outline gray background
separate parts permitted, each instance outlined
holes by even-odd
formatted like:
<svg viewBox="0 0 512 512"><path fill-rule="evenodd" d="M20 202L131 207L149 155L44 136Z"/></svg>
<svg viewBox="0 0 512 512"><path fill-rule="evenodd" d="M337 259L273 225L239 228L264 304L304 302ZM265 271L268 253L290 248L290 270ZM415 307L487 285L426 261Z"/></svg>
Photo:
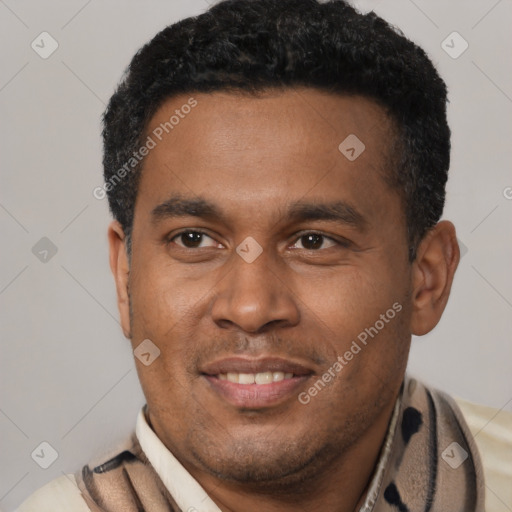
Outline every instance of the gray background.
<svg viewBox="0 0 512 512"><path fill-rule="evenodd" d="M34 489L64 472L70 472L120 441L132 429L138 409L143 403L128 342L119 328L114 286L108 265L106 230L109 218L106 200L95 200L91 191L101 183L100 115L132 54L159 30L182 17L202 12L209 4L204 0L170 1L59 1L0 0L0 40L2 59L0 74L0 103L2 126L0 141L1 168L0 225L2 231L0 281L1 332L0 473L0 507L10 511ZM495 407L512 410L511 345L512 314L511 231L512 190L511 161L512 75L511 0L434 0L381 0L356 3L362 10L374 9L426 49L450 87L449 117L453 133L452 166L445 217L454 221L465 249L448 308L439 326L427 336L414 339L409 371L452 394ZM48 31L60 46L48 59L42 59L30 46L42 31ZM30 454L45 440L58 452L58 459L46 470L35 463ZM444 40L455 30L470 44L466 52L454 59L441 47ZM462 48L460 39L448 39L452 54ZM49 247L45 236L57 247L56 255L40 253Z"/></svg>

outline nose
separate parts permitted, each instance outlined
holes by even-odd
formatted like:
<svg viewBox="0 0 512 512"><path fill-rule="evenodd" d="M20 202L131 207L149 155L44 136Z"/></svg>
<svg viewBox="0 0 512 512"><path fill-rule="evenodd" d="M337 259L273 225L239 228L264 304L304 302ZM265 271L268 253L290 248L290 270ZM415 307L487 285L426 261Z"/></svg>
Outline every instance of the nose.
<svg viewBox="0 0 512 512"><path fill-rule="evenodd" d="M212 318L220 328L235 328L248 333L258 333L273 328L294 326L299 322L300 312L297 303L297 298L293 291L293 283L287 282L285 273L279 263L264 251L257 259L249 263L237 254L233 254L233 266L218 285L211 311Z"/></svg>

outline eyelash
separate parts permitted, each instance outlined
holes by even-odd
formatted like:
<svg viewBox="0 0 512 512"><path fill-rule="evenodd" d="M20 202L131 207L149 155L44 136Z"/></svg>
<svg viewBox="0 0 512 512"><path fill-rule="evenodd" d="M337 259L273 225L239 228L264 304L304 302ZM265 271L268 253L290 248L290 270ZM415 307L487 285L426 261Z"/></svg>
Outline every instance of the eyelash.
<svg viewBox="0 0 512 512"><path fill-rule="evenodd" d="M325 239L333 242L340 247L347 248L351 245L350 241L346 240L338 240L332 237L326 235L320 232L314 231L304 231L297 234L294 240L294 244L301 238L307 235L317 235L322 237ZM170 236L166 238L166 246L175 241L173 240L186 233L194 233L204 235L215 240L211 235L204 231L199 229L185 229L181 231ZM301 249L308 251L317 252L322 249ZM194 250L199 248L190 248L179 246L181 249L190 250Z"/></svg>

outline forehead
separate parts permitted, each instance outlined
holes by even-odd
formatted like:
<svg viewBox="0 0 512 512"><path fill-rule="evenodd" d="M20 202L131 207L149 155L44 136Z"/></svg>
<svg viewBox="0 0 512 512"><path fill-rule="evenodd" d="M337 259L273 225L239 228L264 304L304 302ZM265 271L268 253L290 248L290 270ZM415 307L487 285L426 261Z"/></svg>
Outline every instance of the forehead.
<svg viewBox="0 0 512 512"><path fill-rule="evenodd" d="M295 200L308 195L333 199L357 195L370 207L376 195L383 201L392 197L381 175L389 171L389 147L393 135L392 124L381 107L371 100L358 96L340 96L312 89L273 90L255 95L222 92L182 95L167 100L158 110L148 125L146 136L154 139L155 145L145 158L138 194L146 210L174 194L207 197L222 202L227 206L254 205L254 213L260 214L264 204Z"/></svg>
<svg viewBox="0 0 512 512"><path fill-rule="evenodd" d="M299 152L314 149L303 142L315 143L317 147L321 141L330 146L344 136L348 130L366 139L379 128L390 131L391 123L383 109L375 101L361 96L333 94L310 88L290 88L282 90L273 89L255 94L219 92L181 95L170 98L161 105L149 123L147 132L151 133L160 127L164 129L163 138L176 140L175 147L184 143L188 147L197 146L200 142L204 149L219 149L218 144L222 139L225 149L248 151L259 141L264 138L269 150L286 142L290 149L295 143ZM192 109L188 106L192 101L196 104Z"/></svg>

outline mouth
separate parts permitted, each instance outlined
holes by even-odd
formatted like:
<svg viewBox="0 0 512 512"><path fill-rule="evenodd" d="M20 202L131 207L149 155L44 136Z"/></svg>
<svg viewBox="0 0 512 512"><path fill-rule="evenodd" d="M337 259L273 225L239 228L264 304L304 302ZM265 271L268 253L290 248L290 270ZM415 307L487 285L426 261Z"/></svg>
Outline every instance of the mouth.
<svg viewBox="0 0 512 512"><path fill-rule="evenodd" d="M221 399L238 408L249 409L259 409L277 405L296 396L300 387L314 374L313 370L299 363L278 358L249 359L236 357L221 360L210 364L201 369L201 375L209 384L211 390Z"/></svg>
<svg viewBox="0 0 512 512"><path fill-rule="evenodd" d="M233 383L238 383L244 385L252 385L250 384L265 385L270 384L273 382L279 382L283 380L293 378L294 374L289 372L285 373L280 371L276 372L266 371L267 372L251 373L234 373L236 372L221 373L215 376L221 380L226 380Z"/></svg>

